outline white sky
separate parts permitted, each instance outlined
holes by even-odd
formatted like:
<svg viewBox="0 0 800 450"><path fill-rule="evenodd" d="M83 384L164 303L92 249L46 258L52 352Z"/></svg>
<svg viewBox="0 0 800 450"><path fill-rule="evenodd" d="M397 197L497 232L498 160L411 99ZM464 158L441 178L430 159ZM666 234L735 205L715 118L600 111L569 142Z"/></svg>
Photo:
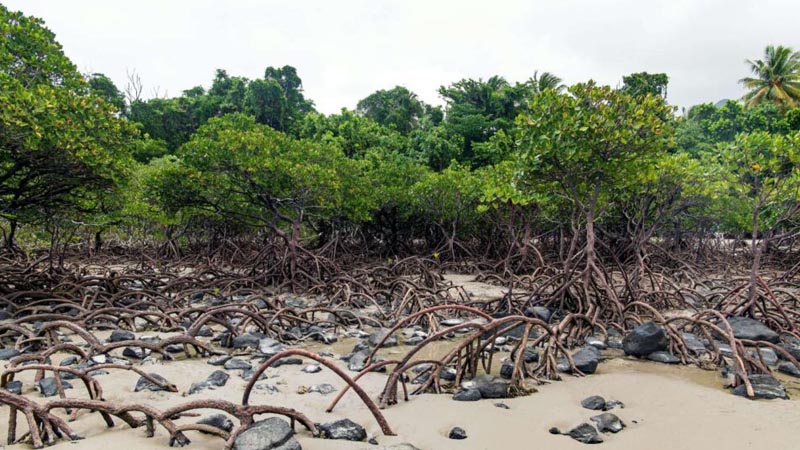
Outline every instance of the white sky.
<svg viewBox="0 0 800 450"><path fill-rule="evenodd" d="M681 106L742 96L737 80L749 74L743 60L760 58L767 44L781 44L800 49L800 0L481 0L318 0L238 0L218 1L196 0L0 0L10 9L43 18L81 71L104 72L122 89L126 82L126 70L137 70L149 95L157 87L172 97L195 85L209 86L216 68L226 69L229 74L258 78L267 66L294 65L303 80L305 92L321 112L332 113L343 107L354 108L358 100L377 90L403 84L428 102L440 104L437 88L466 77L478 78L499 74L513 82L526 80L536 70L554 72L570 84L592 78L604 84L619 85L624 74L642 71L667 73L670 79L668 100Z"/></svg>

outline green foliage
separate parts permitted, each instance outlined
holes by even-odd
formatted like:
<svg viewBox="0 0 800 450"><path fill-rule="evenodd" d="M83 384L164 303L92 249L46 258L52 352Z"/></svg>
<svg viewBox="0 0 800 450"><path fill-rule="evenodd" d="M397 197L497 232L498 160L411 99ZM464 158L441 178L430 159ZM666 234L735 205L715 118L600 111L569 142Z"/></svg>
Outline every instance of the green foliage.
<svg viewBox="0 0 800 450"><path fill-rule="evenodd" d="M638 173L653 163L670 145L670 123L664 120L672 111L661 97L649 95L635 97L620 91L588 83L572 86L566 95L549 90L533 98L529 110L518 118L520 149L520 181L534 190L541 187L553 188L582 208L592 208L602 195L608 195L613 187L626 184Z"/></svg>
<svg viewBox="0 0 800 450"><path fill-rule="evenodd" d="M357 158L363 157L369 150L378 148L388 151L407 153L409 148L409 142L407 137L368 118L343 109L340 114L326 116L314 113L305 116L298 129L298 135L303 138L329 143L333 143L340 147L348 157Z"/></svg>
<svg viewBox="0 0 800 450"><path fill-rule="evenodd" d="M91 93L101 98L121 113L125 111L125 100L124 96L115 85L112 80L103 74L95 73L88 77L88 82Z"/></svg>
<svg viewBox="0 0 800 450"><path fill-rule="evenodd" d="M66 211L74 215L95 211L124 179L129 162L127 146L134 132L129 124L115 117L115 107L90 93L90 88L63 54L59 45L38 19L28 18L0 7L0 20L5 38L0 43L0 216L13 221L36 222Z"/></svg>
<svg viewBox="0 0 800 450"><path fill-rule="evenodd" d="M623 77L623 84L622 91L633 96L639 96L650 95L667 97L667 87L669 79L666 73L649 74L645 71L640 73L634 73Z"/></svg>
<svg viewBox="0 0 800 450"><path fill-rule="evenodd" d="M361 115L371 119L380 124L404 134L408 134L419 126L421 120L426 111L424 103L420 101L414 93L401 86L397 86L390 90L379 90L358 102L356 111Z"/></svg>
<svg viewBox="0 0 800 450"><path fill-rule="evenodd" d="M770 45L766 47L763 60L745 60L754 76L744 78L738 81L749 91L743 98L748 107L769 103L779 106L783 110L800 105L800 53L788 47Z"/></svg>

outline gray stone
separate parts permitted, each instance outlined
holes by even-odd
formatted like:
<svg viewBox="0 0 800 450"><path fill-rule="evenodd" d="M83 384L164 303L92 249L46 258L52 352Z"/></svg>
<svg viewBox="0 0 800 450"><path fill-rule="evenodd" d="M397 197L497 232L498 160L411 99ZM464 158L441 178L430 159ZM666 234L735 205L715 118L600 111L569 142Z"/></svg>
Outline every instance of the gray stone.
<svg viewBox="0 0 800 450"><path fill-rule="evenodd" d="M232 358L228 355L218 355L213 357L212 357L208 360L208 364L216 366L222 366L228 361Z"/></svg>
<svg viewBox="0 0 800 450"><path fill-rule="evenodd" d="M199 337L213 337L214 331L213 333L213 329L208 326L204 325L198 330L197 335Z"/></svg>
<svg viewBox="0 0 800 450"><path fill-rule="evenodd" d="M761 322L752 318L742 317L730 317L728 320L735 338L749 340L758 341L762 340L777 344L779 340L779 335ZM720 328L727 330L726 324L721 324Z"/></svg>
<svg viewBox="0 0 800 450"><path fill-rule="evenodd" d="M21 381L19 380L13 380L8 383L5 389L14 394L20 395L22 392L22 388L23 386Z"/></svg>
<svg viewBox="0 0 800 450"><path fill-rule="evenodd" d="M771 348L759 348L758 351L761 357L768 366L775 366L778 362L778 357L776 352ZM758 358L758 354L757 356L754 351L753 353L752 353L754 357Z"/></svg>
<svg viewBox="0 0 800 450"><path fill-rule="evenodd" d="M523 362L529 364L534 363L539 361L539 354L537 350L533 348L527 347L523 352ZM514 361L516 357L516 351L511 351L511 360Z"/></svg>
<svg viewBox="0 0 800 450"><path fill-rule="evenodd" d="M800 370L793 363L789 362L781 362L776 369L780 372L791 376L800 378Z"/></svg>
<svg viewBox="0 0 800 450"><path fill-rule="evenodd" d="M406 443L397 444L393 445L376 447L370 447L361 450L421 450L416 447L410 444Z"/></svg>
<svg viewBox="0 0 800 450"><path fill-rule="evenodd" d="M230 370L246 370L252 368L251 364L243 360L236 358L232 358L223 364L223 368Z"/></svg>
<svg viewBox="0 0 800 450"><path fill-rule="evenodd" d="M707 353L707 348L697 335L690 333L685 332L681 334L688 350L696 355L699 355Z"/></svg>
<svg viewBox="0 0 800 450"><path fill-rule="evenodd" d="M142 376L138 380L133 391L138 392L146 389L154 392L161 391L165 391L165 389ZM149 376L166 384L170 384L167 380L161 376L155 373L149 373Z"/></svg>
<svg viewBox="0 0 800 450"><path fill-rule="evenodd" d="M598 433L594 426L587 423L583 423L569 431L567 434L574 439L582 443L589 444L603 443L603 440Z"/></svg>
<svg viewBox="0 0 800 450"><path fill-rule="evenodd" d="M230 376L229 374L221 370L216 370L207 377L206 382L210 385L219 387L224 386L227 382Z"/></svg>
<svg viewBox="0 0 800 450"><path fill-rule="evenodd" d="M286 420L276 417L272 417L267 419L256 422L239 435L234 442L232 449L235 450L301 450L301 446L293 436L294 432L289 424Z"/></svg>
<svg viewBox="0 0 800 450"><path fill-rule="evenodd" d="M600 396L596 395L588 397L581 401L582 407L592 410L605 410L606 400Z"/></svg>
<svg viewBox="0 0 800 450"><path fill-rule="evenodd" d="M357 441L365 441L367 438L366 430L360 425L348 419L343 419L332 422L330 422L319 425L320 434L323 438L340 440Z"/></svg>
<svg viewBox="0 0 800 450"><path fill-rule="evenodd" d="M592 336L585 339L585 344L596 348L600 350L604 350L608 348L606 341L600 336Z"/></svg>
<svg viewBox="0 0 800 450"><path fill-rule="evenodd" d="M348 360L348 368L350 371L359 372L365 368L368 364L367 359L371 351L363 350L358 352L351 354Z"/></svg>
<svg viewBox="0 0 800 450"><path fill-rule="evenodd" d="M2 348L4 349L0 349L0 360L8 360L17 356L21 353L19 350L12 348Z"/></svg>
<svg viewBox="0 0 800 450"><path fill-rule="evenodd" d="M616 433L622 430L626 425L615 415L611 413L604 413L590 418L596 424L597 428L600 432L609 432Z"/></svg>
<svg viewBox="0 0 800 450"><path fill-rule="evenodd" d="M193 395L201 392L205 390L210 387L209 383L206 381L200 381L202 382L197 382L192 384L188 392L188 395Z"/></svg>
<svg viewBox="0 0 800 450"><path fill-rule="evenodd" d="M800 346L793 345L788 343L781 343L777 345L782 348L794 358L800 362ZM779 354L779 357L784 360L789 360L783 354Z"/></svg>
<svg viewBox="0 0 800 450"><path fill-rule="evenodd" d="M553 314L553 312L548 308L540 306L534 306L526 309L524 313L527 317L536 318L548 323Z"/></svg>
<svg viewBox="0 0 800 450"><path fill-rule="evenodd" d="M332 393L336 391L336 389L332 384L323 383L325 384L313 385L309 387L308 392L318 393L322 395L327 395Z"/></svg>
<svg viewBox="0 0 800 450"><path fill-rule="evenodd" d="M505 379L511 379L513 375L514 365L514 364L510 362L506 362L502 364L500 371L500 376Z"/></svg>
<svg viewBox="0 0 800 450"><path fill-rule="evenodd" d="M748 377L752 385L754 393L754 398L759 399L788 399L788 396L784 387L780 383L779 381L770 375L764 374L753 374ZM740 396L747 396L746 385L742 383L733 389L733 394Z"/></svg>
<svg viewBox="0 0 800 450"><path fill-rule="evenodd" d="M480 375L469 381L464 382L461 384L461 388L466 389L477 389L480 393L482 398L506 398L508 395L508 382L499 378L486 374Z"/></svg>
<svg viewBox="0 0 800 450"><path fill-rule="evenodd" d="M109 342L115 343L116 342L120 342L124 341L135 340L136 338L135 334L129 331L125 330L114 330L111 334L109 338Z"/></svg>
<svg viewBox="0 0 800 450"><path fill-rule="evenodd" d="M38 382L37 387L39 391L43 397L49 397L54 396L58 394L57 383L55 377L48 377L44 378ZM61 382L64 389L72 389L72 385L68 382L62 379Z"/></svg>
<svg viewBox="0 0 800 450"><path fill-rule="evenodd" d="M125 357L136 359L143 359L148 356L148 352L144 349L141 348L125 347L122 354Z"/></svg>
<svg viewBox="0 0 800 450"><path fill-rule="evenodd" d="M648 322L634 328L623 340L623 348L626 354L639 357L645 357L654 352L666 350L668 346L668 339L663 329L652 322Z"/></svg>
<svg viewBox="0 0 800 450"><path fill-rule="evenodd" d="M381 329L369 335L368 341L371 346L377 346L384 337L388 334L389 330L387 329ZM388 337L385 341L381 346L382 348L389 347L397 345L397 339L396 335L391 335L393 336Z"/></svg>
<svg viewBox="0 0 800 450"><path fill-rule="evenodd" d="M462 440L467 438L467 434L465 430L463 428L459 427L455 427L450 430L448 437L450 439L458 440Z"/></svg>
<svg viewBox="0 0 800 450"><path fill-rule="evenodd" d="M251 333L246 333L239 336L234 337L232 341L232 347L237 349L254 348L259 348L259 343L262 337Z"/></svg>
<svg viewBox="0 0 800 450"><path fill-rule="evenodd" d="M477 389L459 389L453 396L453 400L458 401L479 401L482 397L480 391Z"/></svg>
<svg viewBox="0 0 800 450"><path fill-rule="evenodd" d="M286 349L285 345L274 339L270 338L263 338L258 341L258 346L259 352L269 357L270 357Z"/></svg>
<svg viewBox="0 0 800 450"><path fill-rule="evenodd" d="M656 351L647 356L649 360L666 364L677 364L681 362L680 358L667 351Z"/></svg>
<svg viewBox="0 0 800 450"><path fill-rule="evenodd" d="M585 374L592 374L595 372L600 360L600 355L599 350L591 346L585 346L575 353L571 355L576 368ZM569 362L566 358L562 358L557 365L558 371L567 372L570 370Z"/></svg>
<svg viewBox="0 0 800 450"><path fill-rule="evenodd" d="M224 414L213 414L215 415L208 416L196 422L199 424L208 425L220 429L227 432L231 432L234 426L233 422Z"/></svg>

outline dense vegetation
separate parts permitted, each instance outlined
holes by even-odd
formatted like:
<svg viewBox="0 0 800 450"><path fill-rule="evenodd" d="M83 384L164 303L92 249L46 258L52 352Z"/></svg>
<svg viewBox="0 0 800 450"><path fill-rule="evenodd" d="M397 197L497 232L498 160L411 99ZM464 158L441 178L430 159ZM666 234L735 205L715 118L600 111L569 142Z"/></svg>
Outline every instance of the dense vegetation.
<svg viewBox="0 0 800 450"><path fill-rule="evenodd" d="M755 77L740 80L750 90L742 101L695 105L681 117L667 101L668 75L641 73L625 76L619 89L588 82L566 87L553 73L535 73L527 82L511 83L500 76L456 81L439 89L445 107L428 105L403 86L377 91L358 102L357 108L326 116L315 111L313 102L304 96L300 76L294 67L266 67L263 78L250 80L218 70L209 88L195 87L174 98L141 99L142 85L134 76L124 93L102 74L80 74L42 21L0 7L0 212L4 251L18 254L48 243L50 256L79 251L98 252L112 240L115 246L156 250L164 258L198 253L225 261L284 265L290 278L303 258L394 258L418 253L444 261L486 258L513 273L548 263L580 272L585 283L599 275L598 260L634 268L634 285L656 256L661 265L688 254L697 261L707 256L710 241L719 236L761 238L758 255L780 252L796 230L800 136L800 55L786 47L767 47L764 60L748 61Z"/></svg>

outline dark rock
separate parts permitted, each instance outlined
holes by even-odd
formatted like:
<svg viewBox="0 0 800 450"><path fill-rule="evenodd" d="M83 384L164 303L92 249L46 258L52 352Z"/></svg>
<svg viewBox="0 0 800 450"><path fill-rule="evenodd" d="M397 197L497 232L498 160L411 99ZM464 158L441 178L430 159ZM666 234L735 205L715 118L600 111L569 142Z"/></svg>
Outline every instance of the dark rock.
<svg viewBox="0 0 800 450"><path fill-rule="evenodd" d="M450 430L448 437L451 439L458 440L462 440L467 438L467 434L465 430L459 427L455 427Z"/></svg>
<svg viewBox="0 0 800 450"><path fill-rule="evenodd" d="M348 368L350 371L359 372L365 368L368 364L367 359L369 357L370 351L368 350L364 350L351 354L348 361Z"/></svg>
<svg viewBox="0 0 800 450"><path fill-rule="evenodd" d="M421 336L412 336L410 337L405 339L404 344L408 346L415 346L419 344L424 341L425 338Z"/></svg>
<svg viewBox="0 0 800 450"><path fill-rule="evenodd" d="M623 403L619 401L615 400L607 400L605 406L603 410L606 411L613 409L616 407L624 408L625 407Z"/></svg>
<svg viewBox="0 0 800 450"><path fill-rule="evenodd" d="M109 338L109 342L115 343L116 342L135 340L136 338L135 334L129 331L125 330L114 330L111 334Z"/></svg>
<svg viewBox="0 0 800 450"><path fill-rule="evenodd" d="M527 347L523 352L523 362L527 364L535 363L539 361L539 354L537 350L533 348ZM516 357L516 351L511 351L511 360L514 361Z"/></svg>
<svg viewBox="0 0 800 450"><path fill-rule="evenodd" d="M13 380L8 383L5 389L14 394L21 395L23 386L21 381L19 380Z"/></svg>
<svg viewBox="0 0 800 450"><path fill-rule="evenodd" d="M548 308L540 306L535 306L527 308L524 312L525 316L533 318L537 318L548 323L553 314L553 312Z"/></svg>
<svg viewBox="0 0 800 450"><path fill-rule="evenodd" d="M208 425L222 430L227 432L231 432L234 426L233 422L224 414L215 414L201 419L202 420L197 421L198 424Z"/></svg>
<svg viewBox="0 0 800 450"><path fill-rule="evenodd" d="M253 376L255 375L257 369L251 368L242 371L241 375L240 375L243 380L246 381L250 381ZM267 374L263 372L262 373L259 377L259 380L264 380L268 378Z"/></svg>
<svg viewBox="0 0 800 450"><path fill-rule="evenodd" d="M778 362L778 357L775 351L771 348L759 348L758 352L765 363L769 366L775 366ZM756 359L759 356L753 352L752 354Z"/></svg>
<svg viewBox="0 0 800 450"><path fill-rule="evenodd" d="M779 340L779 335L761 322L752 318L742 317L730 317L728 320L735 338L756 341L766 341L777 344ZM721 323L720 328L727 331L727 326Z"/></svg>
<svg viewBox="0 0 800 450"><path fill-rule="evenodd" d="M243 360L236 358L232 358L223 364L223 368L230 370L246 370L252 368L251 364Z"/></svg>
<svg viewBox="0 0 800 450"><path fill-rule="evenodd" d="M609 432L616 433L622 430L626 425L615 415L611 413L604 413L590 418L596 424L597 428L600 432Z"/></svg>
<svg viewBox="0 0 800 450"><path fill-rule="evenodd" d="M599 350L591 346L585 346L572 355L573 360L576 368L585 374L591 374L595 372L600 360L600 355ZM566 372L570 370L569 361L564 357L557 365L558 371Z"/></svg>
<svg viewBox="0 0 800 450"><path fill-rule="evenodd" d="M481 392L477 389L459 389L453 396L453 400L458 401L477 401L481 399Z"/></svg>
<svg viewBox="0 0 800 450"><path fill-rule="evenodd" d="M469 381L463 382L461 386L464 389L477 389L480 393L482 398L506 398L508 395L508 382L499 378L486 374L480 375Z"/></svg>
<svg viewBox="0 0 800 450"><path fill-rule="evenodd" d="M788 399L788 396L784 387L780 383L779 381L770 375L764 374L753 374L748 376L753 388L755 399ZM742 383L733 389L733 395L747 396L746 386Z"/></svg>
<svg viewBox="0 0 800 450"><path fill-rule="evenodd" d="M213 337L214 334L213 329L208 326L203 325L198 331L196 335L199 337Z"/></svg>
<svg viewBox="0 0 800 450"><path fill-rule="evenodd" d="M146 389L154 392L161 391L165 391L165 389L142 376L138 380L133 391L138 392ZM166 384L170 384L167 380L161 376L155 373L149 373L148 375L157 380Z"/></svg>
<svg viewBox="0 0 800 450"><path fill-rule="evenodd" d="M4 349L0 349L0 360L8 360L17 356L21 353L19 350L12 348L2 348Z"/></svg>
<svg viewBox="0 0 800 450"><path fill-rule="evenodd" d="M239 336L234 337L232 341L232 347L237 349L254 348L259 348L259 343L262 337L252 333L246 333Z"/></svg>
<svg viewBox="0 0 800 450"><path fill-rule="evenodd" d="M514 365L515 364L508 362L506 362L502 364L500 371L500 376L505 379L511 379L513 375Z"/></svg>
<svg viewBox="0 0 800 450"><path fill-rule="evenodd" d="M592 336L587 338L586 338L584 343L600 350L604 350L608 348L608 346L605 339L600 336Z"/></svg>
<svg viewBox="0 0 800 450"><path fill-rule="evenodd" d="M202 382L197 382L192 384L188 392L188 395L193 395L201 392L205 390L210 387L210 384L206 381L200 381Z"/></svg>
<svg viewBox="0 0 800 450"><path fill-rule="evenodd" d="M143 359L147 356L148 352L141 348L125 347L122 354L125 357L136 359Z"/></svg>
<svg viewBox="0 0 800 450"><path fill-rule="evenodd" d="M58 394L57 383L55 377L48 377L44 378L38 382L37 387L39 391L43 397L49 397L54 396ZM68 382L62 379L61 382L64 389L72 389L72 385Z"/></svg>
<svg viewBox="0 0 800 450"><path fill-rule="evenodd" d="M333 439L353 441L365 441L367 438L366 430L360 425L348 419L343 419L336 421L322 424L318 427L322 437L329 439Z"/></svg>
<svg viewBox="0 0 800 450"><path fill-rule="evenodd" d="M216 366L223 366L225 363L231 359L231 356L227 355L218 355L212 357L208 360L208 364Z"/></svg>
<svg viewBox="0 0 800 450"><path fill-rule="evenodd" d="M239 435L235 440L232 449L237 450L301 450L301 446L293 436L294 432L289 424L286 420L276 417L272 417L267 419L256 422Z"/></svg>
<svg viewBox="0 0 800 450"><path fill-rule="evenodd" d="M384 337L388 334L389 330L387 329L381 329L371 334L368 338L368 341L371 346L377 346ZM397 345L397 339L396 335L391 335L393 336L388 337L385 341L381 346L382 348L389 347Z"/></svg>
<svg viewBox="0 0 800 450"><path fill-rule="evenodd" d="M73 355L74 356L69 356L65 358L61 361L59 365L63 367L70 366L77 364L79 360L78 357Z"/></svg>
<svg viewBox="0 0 800 450"><path fill-rule="evenodd" d="M681 362L680 358L667 351L656 351L647 356L647 359L657 362L668 364L677 364Z"/></svg>
<svg viewBox="0 0 800 450"><path fill-rule="evenodd" d="M581 401L582 407L592 410L605 410L606 400L600 396L596 395L588 397Z"/></svg>
<svg viewBox="0 0 800 450"><path fill-rule="evenodd" d="M666 350L668 346L668 339L663 329L652 322L648 322L634 328L623 340L623 348L626 354L639 357L645 357L654 352Z"/></svg>
<svg viewBox="0 0 800 450"><path fill-rule="evenodd" d="M221 370L216 370L207 377L206 382L211 385L219 387L224 386L227 382L230 376L229 374Z"/></svg>
<svg viewBox="0 0 800 450"><path fill-rule="evenodd" d="M507 404L500 402L499 403L495 403L494 406L499 408L509 410L510 408Z"/></svg>
<svg viewBox="0 0 800 450"><path fill-rule="evenodd" d="M776 369L780 372L791 376L800 378L800 370L793 363L789 362L781 362Z"/></svg>
<svg viewBox="0 0 800 450"><path fill-rule="evenodd" d="M456 379L456 371L454 368L448 367L443 369L442 369L440 373L440 379L447 381L455 381Z"/></svg>
<svg viewBox="0 0 800 450"><path fill-rule="evenodd" d="M285 345L274 339L268 338L263 338L259 340L258 346L259 352L267 357L270 357L283 351L286 349Z"/></svg>
<svg viewBox="0 0 800 450"><path fill-rule="evenodd" d="M303 360L298 358L293 358L289 357L287 358L282 358L272 363L270 367L276 368L285 365L301 365L303 364Z"/></svg>
<svg viewBox="0 0 800 450"><path fill-rule="evenodd" d="M587 444L591 444L602 443L603 439L599 435L595 427L587 423L583 423L569 431L567 434L574 439L580 442Z"/></svg>
<svg viewBox="0 0 800 450"><path fill-rule="evenodd" d="M777 345L782 348L794 358L800 362L800 346L796 346L791 344L785 343L781 343ZM783 354L779 354L779 358L786 360L787 358Z"/></svg>
<svg viewBox="0 0 800 450"><path fill-rule="evenodd" d="M688 350L696 355L704 354L708 351L706 347L699 337L694 334L683 332L682 336Z"/></svg>

